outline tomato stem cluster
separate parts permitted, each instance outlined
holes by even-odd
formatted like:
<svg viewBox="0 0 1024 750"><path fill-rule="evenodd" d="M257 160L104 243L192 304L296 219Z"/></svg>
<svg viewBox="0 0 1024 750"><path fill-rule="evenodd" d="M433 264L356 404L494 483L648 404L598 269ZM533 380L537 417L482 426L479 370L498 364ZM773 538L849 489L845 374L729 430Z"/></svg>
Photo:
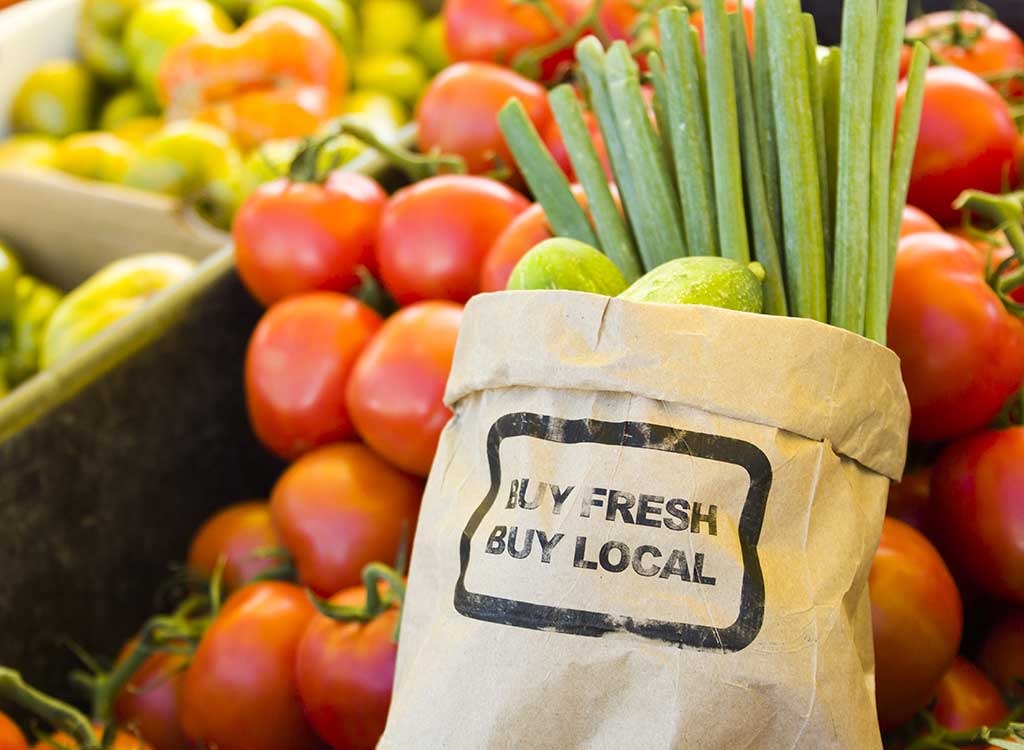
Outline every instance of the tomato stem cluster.
<svg viewBox="0 0 1024 750"><path fill-rule="evenodd" d="M988 744L994 747L1010 750L1017 748L1024 748L1024 724L1018 723L1011 718L1002 724L994 727L982 727L970 730L954 731L941 727L931 714L924 714L924 720L928 727L930 733L916 739L908 745L907 750L952 750Z"/></svg>
<svg viewBox="0 0 1024 750"><path fill-rule="evenodd" d="M25 682L20 673L12 669L0 667L0 696L28 711L51 726L65 732L74 738L81 750L101 750L105 745L97 741L88 718L73 707L34 688Z"/></svg>
<svg viewBox="0 0 1024 750"><path fill-rule="evenodd" d="M398 571L381 563L372 563L364 568L362 576L366 594L366 601L361 605L337 605L319 597L311 592L307 593L319 613L337 622L355 622L364 623L372 621L388 610L395 606L401 607L405 597L405 583ZM398 624L393 638L398 638ZM385 589L381 590L381 582L387 585Z"/></svg>
<svg viewBox="0 0 1024 750"><path fill-rule="evenodd" d="M956 208L978 215L995 226L997 232L1002 232L1013 249L1014 254L999 264L990 274L989 282L1009 312L1019 317L1024 317L1024 306L1012 299L1012 293L1024 286L1024 192L997 195L971 190L963 193L956 202Z"/></svg>

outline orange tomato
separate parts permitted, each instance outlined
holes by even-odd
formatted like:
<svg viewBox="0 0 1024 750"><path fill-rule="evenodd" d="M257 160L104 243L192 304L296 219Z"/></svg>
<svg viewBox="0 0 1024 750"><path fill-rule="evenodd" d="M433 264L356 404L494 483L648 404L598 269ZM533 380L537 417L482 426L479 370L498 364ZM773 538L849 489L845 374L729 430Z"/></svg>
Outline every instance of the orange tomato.
<svg viewBox="0 0 1024 750"><path fill-rule="evenodd" d="M205 522L193 538L187 557L188 569L206 578L212 575L220 560L224 557L223 583L229 590L237 588L277 564L275 560L261 553L279 546L280 542L272 522L268 503L261 501L249 501L230 506L220 511Z"/></svg>

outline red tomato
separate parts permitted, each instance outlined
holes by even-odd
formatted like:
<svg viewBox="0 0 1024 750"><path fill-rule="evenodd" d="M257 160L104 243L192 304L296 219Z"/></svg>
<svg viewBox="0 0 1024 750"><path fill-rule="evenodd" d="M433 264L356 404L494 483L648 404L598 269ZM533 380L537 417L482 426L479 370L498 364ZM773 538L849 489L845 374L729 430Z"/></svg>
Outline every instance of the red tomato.
<svg viewBox="0 0 1024 750"><path fill-rule="evenodd" d="M543 207L538 203L533 205L514 219L497 238L485 257L480 278L480 292L493 292L505 290L512 272L519 261L528 251L541 242L554 236L547 220ZM579 202L586 208L586 197L582 188L574 184L572 191Z"/></svg>
<svg viewBox="0 0 1024 750"><path fill-rule="evenodd" d="M953 207L954 202L965 189L976 189L993 193L1003 193L1003 186L1016 184L1015 152L1018 135L1014 120L1008 106L995 90L975 75L955 67L942 66L929 69L926 75L924 105L919 139L915 155L909 191L909 203L920 208L943 224L956 224L959 214ZM901 111L906 89L905 80L898 87L897 114Z"/></svg>
<svg viewBox="0 0 1024 750"><path fill-rule="evenodd" d="M384 729L392 694L397 648L393 638L399 614L397 607L392 607L368 622L338 622L319 613L310 623L300 641L296 663L298 689L309 720L320 735L335 750L370 750L375 747ZM360 586L339 593L329 601L332 605L358 607L365 605L367 591Z"/></svg>
<svg viewBox="0 0 1024 750"><path fill-rule="evenodd" d="M323 184L299 183L283 178L262 185L247 198L238 211L232 228L238 272L246 286L259 301L267 306L289 295L316 290L347 291L358 284L360 267L372 267L375 238L386 195L380 186L370 178L352 172L334 171Z"/></svg>
<svg viewBox="0 0 1024 750"><path fill-rule="evenodd" d="M896 519L887 518L869 578L876 661L876 686L879 718L884 731L902 725L928 704L941 677L951 665L959 647L963 626L962 603L956 586L940 555L926 538L910 526Z"/></svg>
<svg viewBox="0 0 1024 750"><path fill-rule="evenodd" d="M890 516L904 521L926 534L927 522L929 518L931 469L923 469L904 476L901 482L892 484L889 491L887 513Z"/></svg>
<svg viewBox="0 0 1024 750"><path fill-rule="evenodd" d="M1024 426L1011 429L983 432L953 444L943 453L934 470L932 484L939 543L951 564L957 571L966 574L975 585L993 595L1018 603L1024 603Z"/></svg>
<svg viewBox="0 0 1024 750"><path fill-rule="evenodd" d="M1003 619L988 633L980 651L979 662L989 677L996 682L999 689L1010 695L1024 697L1024 610L1019 610Z"/></svg>
<svg viewBox="0 0 1024 750"><path fill-rule="evenodd" d="M390 201L382 217L378 242L378 261L383 284L398 303L404 305L424 300L439 299L465 302L479 291L480 273L485 257L496 237L531 204L526 198L503 184L481 177L446 175L432 178L401 190Z"/></svg>
<svg viewBox="0 0 1024 750"><path fill-rule="evenodd" d="M185 675L181 696L182 726L194 743L214 746L221 750L312 750L323 747L305 719L294 679L294 663L299 639L316 611L302 588L281 582L260 582L244 587L232 595L204 635Z"/></svg>
<svg viewBox="0 0 1024 750"><path fill-rule="evenodd" d="M193 750L194 746L185 735L181 727L179 697L189 657L181 654L155 653L147 659L118 695L114 705L114 716L118 726L130 729L159 750ZM122 650L118 661L123 660L129 651L135 648L138 639L133 639Z"/></svg>
<svg viewBox="0 0 1024 750"><path fill-rule="evenodd" d="M988 425L1024 380L1024 324L1009 313L984 278L984 262L977 251L953 235L932 233L911 235L901 241L896 266L893 300L888 329L890 347L899 355L912 409L911 438L922 441L940 441L964 435Z"/></svg>
<svg viewBox="0 0 1024 750"><path fill-rule="evenodd" d="M1008 709L998 690L977 667L959 656L939 682L936 694L936 701L932 711L939 724L954 731L969 730L1001 723L1007 717ZM985 750L986 745L975 745L973 750Z"/></svg>
<svg viewBox="0 0 1024 750"><path fill-rule="evenodd" d="M452 413L442 401L451 367L463 311L461 305L438 301L417 304L404 309L389 319L358 361L349 382L346 395L349 411L358 432L368 445L397 467L425 478L429 472L441 433Z"/></svg>
<svg viewBox="0 0 1024 750"><path fill-rule="evenodd" d="M448 52L453 61L476 61L489 62L507 66L515 62L519 54L548 44L559 37L559 31L538 9L518 0L445 0L442 11L445 25L445 39ZM548 6L563 23L570 25L580 19L592 0L548 0ZM570 42L564 50L552 54L542 62L540 72L543 80L553 79L572 57L572 46Z"/></svg>
<svg viewBox="0 0 1024 750"><path fill-rule="evenodd" d="M294 459L316 447L353 437L355 433L344 400L345 387L356 359L384 322L375 311L352 297L332 292L317 292L289 298L274 306L263 316L249 343L245 367L246 396L251 423L256 434L268 449L285 459Z"/></svg>
<svg viewBox="0 0 1024 750"><path fill-rule="evenodd" d="M206 578L211 577L222 557L225 561L222 577L224 585L230 590L237 588L261 573L275 566L276 562L262 553L281 545L272 523L268 503L261 501L251 501L230 506L220 511L205 522L193 539L188 552L187 561L188 568Z"/></svg>
<svg viewBox="0 0 1024 750"><path fill-rule="evenodd" d="M919 233L932 232L943 232L942 227L933 219L924 212L912 206L908 205L904 208L900 234L900 238Z"/></svg>
<svg viewBox="0 0 1024 750"><path fill-rule="evenodd" d="M997 20L981 12L961 11L944 11L922 15L908 23L906 29L906 38L925 41L932 51L948 63L981 76L993 74L1024 70L1024 43L1019 36ZM1000 90L1007 95L1018 96L1024 91L1019 80L999 86Z"/></svg>
<svg viewBox="0 0 1024 750"><path fill-rule="evenodd" d="M486 174L502 167L515 168L515 162L502 134L497 118L502 107L512 98L519 99L535 126L543 132L551 118L545 88L511 70L488 63L469 62L455 64L442 71L427 87L418 105L416 117L420 150L425 152L436 151L463 156L470 172L476 174Z"/></svg>
<svg viewBox="0 0 1024 750"><path fill-rule="evenodd" d="M27 750L28 746L24 736L18 727L11 719L0 711L0 750Z"/></svg>
<svg viewBox="0 0 1024 750"><path fill-rule="evenodd" d="M74 750L79 747L78 743L69 735L63 732L59 732L46 739L41 740L31 747L35 750L53 750L57 748L61 750ZM138 737L128 732L120 731L116 733L113 743L110 746L110 750L155 750ZM102 735L101 729L95 726L94 730L96 738L100 739Z"/></svg>
<svg viewBox="0 0 1024 750"><path fill-rule="evenodd" d="M411 543L423 488L422 483L400 472L360 443L345 443L321 448L301 458L284 473L272 491L271 510L275 524L296 565L300 582L322 596L330 596L359 582L364 567L373 561L396 561L402 542Z"/></svg>

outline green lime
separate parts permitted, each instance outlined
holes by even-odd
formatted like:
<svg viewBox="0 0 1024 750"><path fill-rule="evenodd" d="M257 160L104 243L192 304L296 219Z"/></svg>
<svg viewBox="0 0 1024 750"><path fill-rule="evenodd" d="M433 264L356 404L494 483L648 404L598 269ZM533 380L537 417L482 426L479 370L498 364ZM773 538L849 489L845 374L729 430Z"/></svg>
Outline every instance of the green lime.
<svg viewBox="0 0 1024 750"><path fill-rule="evenodd" d="M540 243L527 252L512 271L507 288L511 290L566 290L613 296L620 294L628 285L620 270L608 257L594 247L578 241L564 238L555 238Z"/></svg>
<svg viewBox="0 0 1024 750"><path fill-rule="evenodd" d="M343 0L255 0L249 7L248 17L252 18L274 7L286 6L303 12L317 20L335 36L350 59L354 59L358 53L359 45L358 20L352 7Z"/></svg>
<svg viewBox="0 0 1024 750"><path fill-rule="evenodd" d="M415 103L428 81L428 73L423 63L418 59L406 54L387 54L366 55L357 60L354 67L354 75L356 87L362 89L369 89L389 94L407 103Z"/></svg>
<svg viewBox="0 0 1024 750"><path fill-rule="evenodd" d="M424 63L432 74L436 74L449 65L450 60L445 41L445 26L443 17L437 14L423 25L414 46L414 52Z"/></svg>
<svg viewBox="0 0 1024 750"><path fill-rule="evenodd" d="M83 66L70 60L55 60L43 64L28 76L15 95L12 110L12 124L16 131L34 132L60 137L89 128L96 104L96 87L93 78Z"/></svg>
<svg viewBox="0 0 1024 750"><path fill-rule="evenodd" d="M362 32L362 50L368 54L394 53L409 50L419 36L423 20L423 12L419 3L414 0L363 0L360 9Z"/></svg>
<svg viewBox="0 0 1024 750"><path fill-rule="evenodd" d="M755 313L763 312L763 282L765 274L763 267L758 262L747 266L730 259L718 257L689 257L671 261L652 270L619 296L630 301L672 304L694 304Z"/></svg>
<svg viewBox="0 0 1024 750"><path fill-rule="evenodd" d="M98 126L100 130L113 131L125 123L141 117L155 114L145 96L138 89L127 89L114 95L106 101L100 111Z"/></svg>

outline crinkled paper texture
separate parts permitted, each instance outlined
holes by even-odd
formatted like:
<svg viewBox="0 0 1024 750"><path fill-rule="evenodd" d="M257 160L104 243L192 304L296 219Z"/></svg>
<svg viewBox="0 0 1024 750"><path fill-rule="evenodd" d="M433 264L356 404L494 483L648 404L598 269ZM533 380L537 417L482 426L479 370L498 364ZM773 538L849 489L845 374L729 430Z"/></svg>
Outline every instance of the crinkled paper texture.
<svg viewBox="0 0 1024 750"><path fill-rule="evenodd" d="M704 308L640 304L583 294L515 292L478 297L468 306L446 397L456 413L442 436L420 515L403 620L393 705L380 750L451 748L471 750L640 748L702 750L785 748L873 750L881 746L875 714L872 644L866 578L880 534L889 477L900 477L910 412L894 354L859 337L815 323Z"/></svg>

